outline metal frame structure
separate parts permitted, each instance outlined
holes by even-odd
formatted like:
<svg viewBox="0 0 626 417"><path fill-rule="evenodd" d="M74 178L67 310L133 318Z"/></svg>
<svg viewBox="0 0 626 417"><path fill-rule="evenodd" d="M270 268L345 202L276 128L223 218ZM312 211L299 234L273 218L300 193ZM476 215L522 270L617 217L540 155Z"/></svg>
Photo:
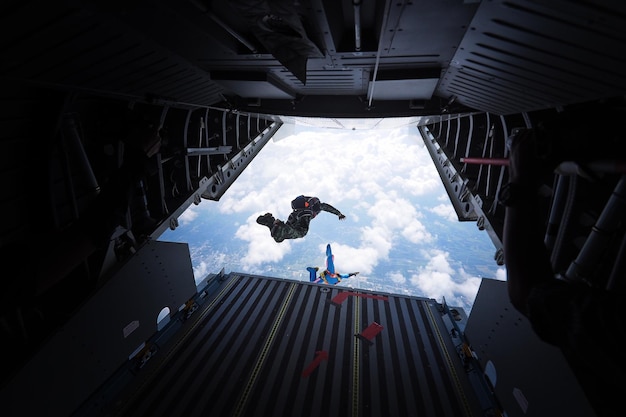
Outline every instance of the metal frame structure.
<svg viewBox="0 0 626 417"><path fill-rule="evenodd" d="M494 198L508 178L506 141L516 128L532 128L543 133L543 152L559 164L543 180L544 197L536 221L544 226L554 269L565 278L624 292L623 162L626 156L621 120L625 117L626 71L626 5L620 0L585 2L517 0L366 1L346 0L160 0L152 2L8 0L0 5L0 179L1 187L0 263L3 267L0 330L6 353L0 364L3 391L31 360L46 353L47 343L73 320L80 320L81 307L92 301L137 256L149 258L152 243L165 229L177 227L178 216L192 204L219 199L282 125L299 117L314 125L323 117L342 125L341 118L375 121L404 117L414 123L429 149L460 220L474 221L488 232L496 248L495 261L500 264L503 211ZM77 369L81 365L62 363L58 369ZM139 356L150 358L150 347Z"/></svg>

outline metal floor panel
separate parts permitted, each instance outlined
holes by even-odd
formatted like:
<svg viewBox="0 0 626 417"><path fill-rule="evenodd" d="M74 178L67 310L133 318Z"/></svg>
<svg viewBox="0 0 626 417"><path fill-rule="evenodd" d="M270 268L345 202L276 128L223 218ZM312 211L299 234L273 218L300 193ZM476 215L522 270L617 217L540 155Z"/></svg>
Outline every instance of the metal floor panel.
<svg viewBox="0 0 626 417"><path fill-rule="evenodd" d="M354 291L344 287L329 287L277 279L231 273L220 293L206 305L187 334L177 341L171 353L162 353L166 357L154 371L147 370L147 382L125 402L118 415L129 416L185 416L208 415L258 416L378 416L382 415L453 416L472 415L477 402L465 382L460 361L448 339L434 300ZM367 328L377 329L370 338Z"/></svg>

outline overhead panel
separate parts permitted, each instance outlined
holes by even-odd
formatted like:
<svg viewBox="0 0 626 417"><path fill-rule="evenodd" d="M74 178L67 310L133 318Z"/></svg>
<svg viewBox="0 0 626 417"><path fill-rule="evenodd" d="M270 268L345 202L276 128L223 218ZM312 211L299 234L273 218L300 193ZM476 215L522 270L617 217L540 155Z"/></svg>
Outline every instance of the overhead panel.
<svg viewBox="0 0 626 417"><path fill-rule="evenodd" d="M626 21L622 5L615 4L603 9L578 3L556 9L554 5L546 6L535 2L515 0L482 2L439 85L437 95L455 99L460 103L476 109L503 115L543 109L615 95L626 91L626 60L623 55L623 46L626 41Z"/></svg>
<svg viewBox="0 0 626 417"><path fill-rule="evenodd" d="M30 2L5 8L2 15L3 25L2 65L0 69L0 77L62 88L84 89L91 91L106 91L108 95L138 98L149 97L162 98L198 105L208 105L218 101L221 88L210 80L207 74L192 62L172 53L170 48L147 38L140 25L133 26L122 24L122 20L141 23L154 20L158 9L128 8L124 14L98 13L90 9L91 5L81 8L71 2ZM28 22L24 24L16 24L12 22Z"/></svg>
<svg viewBox="0 0 626 417"><path fill-rule="evenodd" d="M425 61L434 61L444 65L452 58L456 47L460 42L465 34L467 25L471 20L477 7L477 4L463 4L459 1L451 1L391 1L389 6L387 19L382 21L383 27L379 46L381 57L404 59L409 58L413 64Z"/></svg>
<svg viewBox="0 0 626 417"><path fill-rule="evenodd" d="M346 68L335 70L331 69L309 70L307 74L307 81L306 85L302 84L295 76L288 71L284 70L278 71L276 74L280 79L294 89L298 94L309 95L364 95L367 91L367 81L369 77L369 72L360 68Z"/></svg>
<svg viewBox="0 0 626 417"><path fill-rule="evenodd" d="M249 98L280 99L291 99L295 98L295 94L285 87L281 85L269 75L265 73L257 72L218 71L212 71L211 76L212 80L229 90L240 97Z"/></svg>
<svg viewBox="0 0 626 417"><path fill-rule="evenodd" d="M405 79L401 80L394 80L378 81L374 89L373 98L377 100L419 99L430 99L437 85L438 79ZM370 89L374 87L372 82L370 82Z"/></svg>
<svg viewBox="0 0 626 417"><path fill-rule="evenodd" d="M377 73L376 79L372 79L369 83L369 94L376 100L399 100L406 99L427 100L431 98L439 81L439 76L440 72L439 68L427 68L427 69L395 71L381 71Z"/></svg>

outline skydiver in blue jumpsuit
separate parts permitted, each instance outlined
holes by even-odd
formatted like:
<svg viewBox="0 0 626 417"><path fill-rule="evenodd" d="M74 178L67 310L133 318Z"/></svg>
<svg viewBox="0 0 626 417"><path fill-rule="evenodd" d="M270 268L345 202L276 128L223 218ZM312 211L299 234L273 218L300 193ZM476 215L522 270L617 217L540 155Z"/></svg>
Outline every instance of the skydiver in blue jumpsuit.
<svg viewBox="0 0 626 417"><path fill-rule="evenodd" d="M336 272L334 264L334 256L332 253L330 244L328 244L326 250L326 254L327 258L326 263L326 268L316 278L316 274L320 269L317 267L307 267L307 271L309 271L310 277L310 282L334 285L338 284L343 279L359 274L359 272L354 272L346 274L341 274Z"/></svg>

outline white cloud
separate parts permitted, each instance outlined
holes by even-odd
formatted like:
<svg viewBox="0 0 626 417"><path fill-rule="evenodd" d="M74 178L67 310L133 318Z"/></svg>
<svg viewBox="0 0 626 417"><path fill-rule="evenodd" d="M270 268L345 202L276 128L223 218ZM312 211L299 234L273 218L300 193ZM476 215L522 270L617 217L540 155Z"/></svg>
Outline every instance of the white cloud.
<svg viewBox="0 0 626 417"><path fill-rule="evenodd" d="M375 251L372 259L376 261L374 265L378 263L378 258L386 258L392 247L392 235L389 230L379 227L372 227L368 226L361 229L361 248Z"/></svg>
<svg viewBox="0 0 626 417"><path fill-rule="evenodd" d="M468 274L462 267L458 271L458 275L460 279L460 282L457 281L456 286L456 292L462 297L460 298L465 302L457 304L461 306L468 303L472 304L477 294L482 278ZM458 299L458 297L452 297L452 301Z"/></svg>
<svg viewBox="0 0 626 417"><path fill-rule="evenodd" d="M441 184L426 150L419 146L421 139L415 134L409 137L407 128L390 131L338 131L329 136L328 131L302 131L287 139L268 144L247 169L245 180L239 179L220 200L222 213L253 213L246 224L239 227L236 237L247 242L248 248L244 261L250 267L264 263L280 261L289 250L289 242L275 243L270 237L267 229L255 223L256 216L270 211L276 217L284 220L291 211L290 203L299 194L319 196L321 200L339 208L356 221L366 220L363 211L345 209L340 203L349 200L366 209L372 220L361 229L361 242L354 250L366 255L361 268L368 271L375 267L379 260L387 257L396 239L403 238L413 243L429 242L433 237L418 219L420 215L411 202L401 196L420 195L433 190ZM374 198L373 206L362 202Z"/></svg>
<svg viewBox="0 0 626 417"><path fill-rule="evenodd" d="M397 230L408 240L413 243L422 243L432 241L432 235L428 232L423 224L417 219L419 215L412 203L407 200L403 199L390 200L381 198L368 210L368 214L373 217L373 224L384 231L381 235L386 235L390 239L394 239L394 234Z"/></svg>
<svg viewBox="0 0 626 417"><path fill-rule="evenodd" d="M192 223L198 216L198 206L192 205L186 210L178 217L179 225L183 225Z"/></svg>
<svg viewBox="0 0 626 417"><path fill-rule="evenodd" d="M307 279L306 266L323 266L326 241L331 243L338 271L343 273L360 271L359 275L346 280L342 285L373 290L389 291L405 285L404 293L439 299L444 295L449 303L464 306L471 305L481 280L459 268L452 268L450 254L432 247L425 252L428 262L423 266L408 272L400 266L393 266L391 271L377 271L378 266L389 259L391 251L395 248L420 250L438 243L437 233L444 221L458 221L429 155L415 129L397 129L354 131L303 130L278 142L270 142L218 202L209 202L208 206L216 209L236 227L234 243L237 253L235 262L242 272L260 273L270 275L280 270L277 276ZM259 215L268 212L283 220L291 213L290 201L299 194L314 195L344 212L348 219L335 225L336 219L324 213L311 224L311 230L306 238L277 243L271 238L268 228L254 222ZM204 276L216 267L217 251L203 248L204 260L196 261L195 276ZM210 211L201 204L199 208L191 207L179 220L185 224ZM422 223L427 209L443 218L440 222ZM497 277L505 277L505 271L498 268ZM430 208L434 200L443 203Z"/></svg>
<svg viewBox="0 0 626 417"><path fill-rule="evenodd" d="M209 266L206 262L202 261L197 264L199 265L193 267L194 277L196 277L196 281L203 279L207 274L213 271L209 271Z"/></svg>
<svg viewBox="0 0 626 417"><path fill-rule="evenodd" d="M409 241L415 244L419 244L431 242L433 238L431 234L427 232L425 226L420 222L415 219L407 225L402 231L402 235Z"/></svg>
<svg viewBox="0 0 626 417"><path fill-rule="evenodd" d="M387 274L387 277L393 282L397 284L404 284L406 283L406 279L402 273L398 272L391 272Z"/></svg>
<svg viewBox="0 0 626 417"><path fill-rule="evenodd" d="M256 265L266 262L276 262L281 260L285 255L291 251L291 243L287 241L277 244L270 235L269 229L254 222L258 216L254 215L249 218L247 222L239 227L236 232L236 237L248 242L248 249L246 254L241 260L245 272L248 271Z"/></svg>
<svg viewBox="0 0 626 417"><path fill-rule="evenodd" d="M497 269L495 279L502 281L506 281L507 279L507 275L506 268L502 267L501 267Z"/></svg>
<svg viewBox="0 0 626 417"><path fill-rule="evenodd" d="M472 304L478 291L481 279L467 274L462 267L457 272L452 268L449 262L449 253L437 249L433 249L425 253L429 259L427 264L419 269L418 273L411 276L410 281L426 297L435 299L439 301L444 297L449 305L458 306L466 306Z"/></svg>
<svg viewBox="0 0 626 417"><path fill-rule="evenodd" d="M333 242L331 245L333 254L335 257L335 266L337 271L341 273L360 272L364 278L372 273L380 258L382 252L375 246L365 246L357 248L339 243ZM325 253L325 246L323 250Z"/></svg>
<svg viewBox="0 0 626 417"><path fill-rule="evenodd" d="M440 204L428 210L432 212L439 216L444 218L449 221L454 222L459 222L458 217L451 203L450 204L449 200L447 204Z"/></svg>

